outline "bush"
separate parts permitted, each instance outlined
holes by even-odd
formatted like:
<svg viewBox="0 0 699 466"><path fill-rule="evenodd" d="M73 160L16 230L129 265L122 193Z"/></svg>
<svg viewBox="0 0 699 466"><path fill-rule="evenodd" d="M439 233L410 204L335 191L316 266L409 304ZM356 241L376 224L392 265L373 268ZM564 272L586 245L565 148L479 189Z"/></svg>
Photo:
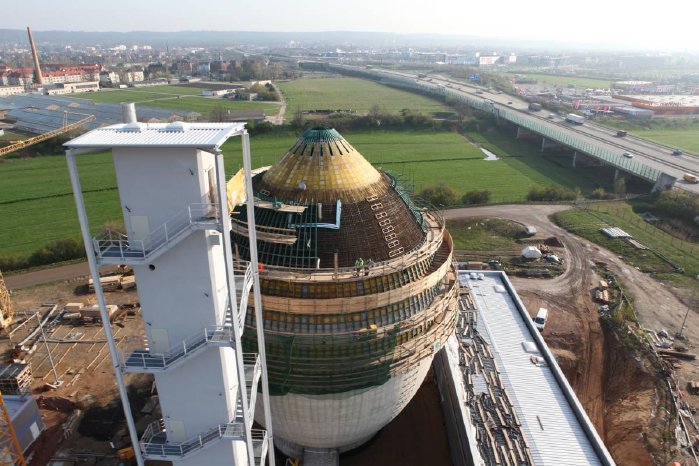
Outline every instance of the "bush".
<svg viewBox="0 0 699 466"><path fill-rule="evenodd" d="M616 197L615 194L606 192L603 187L598 187L591 192L589 196L592 199L602 200L613 199Z"/></svg>
<svg viewBox="0 0 699 466"><path fill-rule="evenodd" d="M699 215L699 196L689 193L677 190L661 191L656 201L654 202L652 210L656 215L673 217L681 220L691 225L696 224L695 220Z"/></svg>
<svg viewBox="0 0 699 466"><path fill-rule="evenodd" d="M456 191L442 183L436 186L427 186L420 192L420 196L436 206L448 206L454 204L458 197Z"/></svg>
<svg viewBox="0 0 699 466"><path fill-rule="evenodd" d="M490 190L484 190L480 191L470 191L464 194L462 198L462 203L467 204L485 204L489 202L491 194Z"/></svg>
<svg viewBox="0 0 699 466"><path fill-rule="evenodd" d="M0 257L0 271L20 270L30 267L26 256L12 255L8 255Z"/></svg>
<svg viewBox="0 0 699 466"><path fill-rule="evenodd" d="M549 185L544 187L532 187L527 195L527 199L531 201L555 201L576 200L580 192L567 189L557 185Z"/></svg>
<svg viewBox="0 0 699 466"><path fill-rule="evenodd" d="M52 241L48 243L28 257L28 265L35 266L48 264L85 257L85 250L82 241L71 238Z"/></svg>

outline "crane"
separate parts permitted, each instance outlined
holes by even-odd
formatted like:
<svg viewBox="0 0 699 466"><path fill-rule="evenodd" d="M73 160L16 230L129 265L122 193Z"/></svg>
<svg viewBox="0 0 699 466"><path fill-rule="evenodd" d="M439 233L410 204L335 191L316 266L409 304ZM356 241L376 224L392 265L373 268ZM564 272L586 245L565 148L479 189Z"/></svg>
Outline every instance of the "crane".
<svg viewBox="0 0 699 466"><path fill-rule="evenodd" d="M70 112L64 111L64 117L63 126L54 130L23 140L15 142L7 146L0 148L0 158L10 153L36 144L76 129L96 119L94 115L89 115L76 122L69 124L67 122L67 114Z"/></svg>
<svg viewBox="0 0 699 466"><path fill-rule="evenodd" d="M14 311L10 297L9 292L5 284L3 276L0 270L0 329L6 329L11 323L14 315Z"/></svg>
<svg viewBox="0 0 699 466"><path fill-rule="evenodd" d="M0 453L0 466L26 466L26 461L5 403L1 392L0 395Z"/></svg>

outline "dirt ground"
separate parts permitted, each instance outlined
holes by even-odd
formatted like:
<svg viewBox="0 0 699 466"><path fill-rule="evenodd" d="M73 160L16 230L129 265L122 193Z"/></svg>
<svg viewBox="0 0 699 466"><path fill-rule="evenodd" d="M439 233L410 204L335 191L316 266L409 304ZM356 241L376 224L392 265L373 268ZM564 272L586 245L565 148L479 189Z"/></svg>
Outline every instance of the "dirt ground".
<svg viewBox="0 0 699 466"><path fill-rule="evenodd" d="M52 457L78 458L91 461L91 464L117 465L116 450L127 443L123 411L118 401L118 394L111 360L102 325L97 323L70 324L66 322L57 322L51 317L44 327L46 338L56 370L54 374L44 341L39 334L26 342L23 346L34 350L23 357L30 363L33 377L32 392L37 399L46 430L33 446L29 464L35 466L46 465ZM13 347L23 341L38 325L35 312L44 318L52 308L48 303L58 305L53 317L67 302L81 302L87 305L96 303L94 294L86 294L85 276L57 283L11 290L15 314L11 337L4 336L0 341L3 357L7 359ZM118 345L133 344L143 339L143 328L140 316L123 314L124 318L111 326ZM138 303L136 292L106 292L106 303L120 305ZM127 382L143 391L150 392L152 378L147 375L127 376ZM81 420L66 434L63 427L71 415L80 414ZM134 396L133 404L138 411L142 407L143 401ZM59 388L50 388L46 384L55 384L57 377L60 382ZM141 393L141 399L150 395Z"/></svg>
<svg viewBox="0 0 699 466"><path fill-rule="evenodd" d="M569 267L564 275L548 280L511 277L512 281L530 313L535 314L539 307L548 307L550 317L543 335L556 355L565 374L616 462L621 465L669 464L670 460L682 460L682 456L673 457L672 446L662 443L668 436L665 414L666 396L658 387L662 385L657 373L644 361L629 353L612 332L601 325L597 306L592 300L592 292L599 279L594 269L595 263L603 263L622 280L632 297L642 326L655 331L665 329L672 334L680 327L687 308L668 287L624 263L622 259L590 242L569 233L549 221L547 216L569 206L496 206L447 210L445 215L447 219L473 216L506 218L537 227L540 237L557 236L566 247L561 256L567 258ZM699 314L690 311L684 333L689 338L685 343L693 353L699 340ZM694 361L678 363L676 373L682 387L689 380L697 377L698 365ZM685 395L691 405L699 408L699 399Z"/></svg>

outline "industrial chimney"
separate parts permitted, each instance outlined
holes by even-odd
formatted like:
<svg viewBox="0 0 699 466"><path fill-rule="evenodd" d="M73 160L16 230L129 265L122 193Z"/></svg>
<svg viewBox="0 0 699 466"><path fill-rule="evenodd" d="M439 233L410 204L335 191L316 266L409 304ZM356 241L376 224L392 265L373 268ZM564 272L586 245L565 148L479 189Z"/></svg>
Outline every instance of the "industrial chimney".
<svg viewBox="0 0 699 466"><path fill-rule="evenodd" d="M43 85L43 77L41 72L39 60L38 55L33 38L32 32L30 27L27 27L27 30L29 38L30 45L32 53L36 75L37 84Z"/></svg>

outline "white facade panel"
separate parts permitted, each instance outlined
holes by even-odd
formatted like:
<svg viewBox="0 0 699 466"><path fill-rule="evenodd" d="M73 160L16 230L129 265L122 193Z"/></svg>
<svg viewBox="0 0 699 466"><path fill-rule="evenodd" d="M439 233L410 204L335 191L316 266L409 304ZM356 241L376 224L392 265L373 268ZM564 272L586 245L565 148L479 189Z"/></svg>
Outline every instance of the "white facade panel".
<svg viewBox="0 0 699 466"><path fill-rule="evenodd" d="M270 402L275 436L305 447L338 449L342 451L344 447L352 447L367 440L397 416L412 398L419 388L431 366L432 358L425 358L410 371L391 378L383 385L366 389L337 394L317 395L303 395L291 393L283 396L270 396ZM258 423L265 424L261 403L257 403L255 419Z"/></svg>

